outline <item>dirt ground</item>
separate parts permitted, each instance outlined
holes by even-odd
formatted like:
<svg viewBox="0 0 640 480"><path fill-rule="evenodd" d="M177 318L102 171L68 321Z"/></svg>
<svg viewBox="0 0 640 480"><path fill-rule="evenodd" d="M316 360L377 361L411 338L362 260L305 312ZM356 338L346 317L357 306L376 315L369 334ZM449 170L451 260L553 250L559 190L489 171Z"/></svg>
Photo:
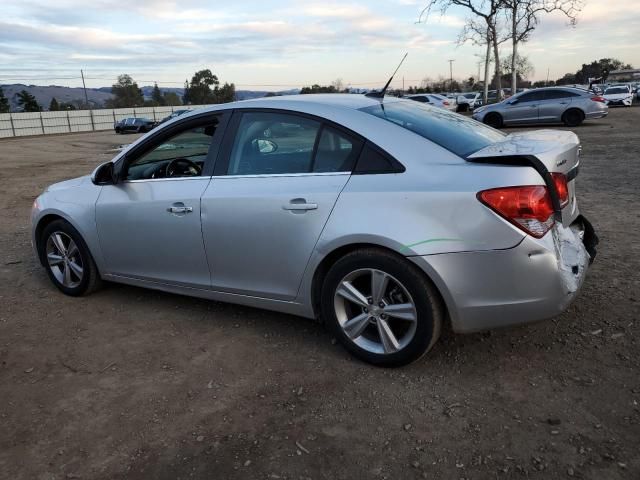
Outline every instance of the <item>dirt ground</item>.
<svg viewBox="0 0 640 480"><path fill-rule="evenodd" d="M112 284L86 298L62 296L51 284L30 249L29 211L33 199L50 183L90 172L93 166L112 157L112 147L134 139L109 132L1 140L0 149L0 479L168 479L191 478L228 479L486 479L530 478L639 479L640 473L640 362L639 358L640 244L638 237L640 202L640 108L610 110L610 117L576 128L585 149L578 184L582 212L593 222L601 240L600 251L578 299L564 315L536 325L467 336L445 335L429 356L412 366L393 370L374 368L353 359L318 324L292 316Z"/></svg>

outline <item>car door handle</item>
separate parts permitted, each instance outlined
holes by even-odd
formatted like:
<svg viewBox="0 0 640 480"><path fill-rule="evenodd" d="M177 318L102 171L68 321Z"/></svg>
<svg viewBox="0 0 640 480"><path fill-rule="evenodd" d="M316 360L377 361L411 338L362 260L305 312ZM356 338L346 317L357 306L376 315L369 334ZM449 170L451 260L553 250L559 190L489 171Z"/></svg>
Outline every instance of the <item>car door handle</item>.
<svg viewBox="0 0 640 480"><path fill-rule="evenodd" d="M172 206L168 208L167 207L167 211L173 214L190 213L194 212L192 207L184 206Z"/></svg>
<svg viewBox="0 0 640 480"><path fill-rule="evenodd" d="M291 200L289 204L283 205L282 208L289 211L300 212L317 209L318 205L315 203L307 203L306 199L300 198L296 198Z"/></svg>

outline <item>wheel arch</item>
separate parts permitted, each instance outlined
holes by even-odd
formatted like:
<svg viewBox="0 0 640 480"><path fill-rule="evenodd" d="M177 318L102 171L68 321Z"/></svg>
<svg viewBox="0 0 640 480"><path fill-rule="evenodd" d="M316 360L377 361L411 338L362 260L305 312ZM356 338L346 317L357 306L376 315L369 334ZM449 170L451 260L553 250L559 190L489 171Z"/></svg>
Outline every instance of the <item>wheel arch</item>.
<svg viewBox="0 0 640 480"><path fill-rule="evenodd" d="M45 267L45 261L41 251L43 233L47 226L55 221L60 220L67 222L69 224L77 231L94 261L95 263L96 259L96 255L87 239L85 234L80 226L70 218L60 212L55 211L51 211L42 215L38 220L34 229L33 240L40 263ZM100 273L100 266L96 263L96 267Z"/></svg>
<svg viewBox="0 0 640 480"><path fill-rule="evenodd" d="M445 317L445 322L449 323L450 319L451 297L446 286L442 280L433 269L428 268L429 274L425 269L426 262L415 261L413 257L408 257L394 249L384 245L376 243L364 242L350 243L339 246L328 252L317 265L314 271L311 282L311 305L314 317L320 321L321 303L321 295L322 285L329 270L339 259L348 254L358 250L373 248L387 252L416 266L422 275L433 287L439 298L444 309Z"/></svg>

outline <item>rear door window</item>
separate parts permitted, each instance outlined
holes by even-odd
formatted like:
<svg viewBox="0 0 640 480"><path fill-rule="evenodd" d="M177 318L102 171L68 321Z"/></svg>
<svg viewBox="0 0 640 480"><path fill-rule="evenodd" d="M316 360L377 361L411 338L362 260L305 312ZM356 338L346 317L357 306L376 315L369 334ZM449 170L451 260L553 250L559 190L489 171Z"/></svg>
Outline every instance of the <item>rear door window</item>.
<svg viewBox="0 0 640 480"><path fill-rule="evenodd" d="M351 172L362 147L362 141L344 132L313 119L294 114L270 112L247 112L242 114L232 148L226 175L267 175L313 173Z"/></svg>
<svg viewBox="0 0 640 480"><path fill-rule="evenodd" d="M544 99L546 100L550 100L568 98L573 97L578 95L572 92L564 90L546 90Z"/></svg>

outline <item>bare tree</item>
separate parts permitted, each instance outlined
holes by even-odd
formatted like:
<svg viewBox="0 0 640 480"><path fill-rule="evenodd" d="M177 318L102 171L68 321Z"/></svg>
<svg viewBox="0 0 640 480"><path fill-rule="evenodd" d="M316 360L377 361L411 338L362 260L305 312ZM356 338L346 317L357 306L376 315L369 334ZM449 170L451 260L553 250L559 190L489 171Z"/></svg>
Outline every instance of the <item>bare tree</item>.
<svg viewBox="0 0 640 480"><path fill-rule="evenodd" d="M571 26L575 25L577 20L577 16L584 4L584 0L502 0L507 17L510 31L509 35L512 43L511 62L511 84L512 94L515 93L517 86L517 71L518 47L520 43L525 42L529 39L532 33L538 25L541 15L546 13L559 12L567 17Z"/></svg>
<svg viewBox="0 0 640 480"><path fill-rule="evenodd" d="M458 43L471 40L478 44L486 45L484 93L483 98L487 103L489 79L489 66L492 46L494 50L496 87L499 99L501 90L499 47L500 39L498 35L498 14L504 5L503 0L429 0L426 6L422 11L418 21L419 23L426 19L432 10L438 8L443 15L452 5L467 9L473 15L468 19Z"/></svg>

